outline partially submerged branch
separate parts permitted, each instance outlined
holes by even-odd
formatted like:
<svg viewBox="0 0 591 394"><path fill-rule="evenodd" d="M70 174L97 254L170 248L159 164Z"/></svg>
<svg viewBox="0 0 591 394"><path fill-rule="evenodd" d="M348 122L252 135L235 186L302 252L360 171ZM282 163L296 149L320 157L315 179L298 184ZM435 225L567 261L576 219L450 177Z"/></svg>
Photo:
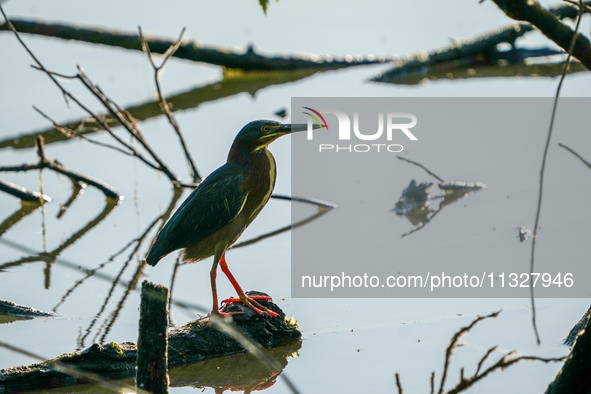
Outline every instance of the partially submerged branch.
<svg viewBox="0 0 591 394"><path fill-rule="evenodd" d="M27 201L40 203L45 202L50 202L51 198L48 196L35 191L32 191L20 186L4 180L0 179L0 191L7 193L13 196L18 198L22 201Z"/></svg>

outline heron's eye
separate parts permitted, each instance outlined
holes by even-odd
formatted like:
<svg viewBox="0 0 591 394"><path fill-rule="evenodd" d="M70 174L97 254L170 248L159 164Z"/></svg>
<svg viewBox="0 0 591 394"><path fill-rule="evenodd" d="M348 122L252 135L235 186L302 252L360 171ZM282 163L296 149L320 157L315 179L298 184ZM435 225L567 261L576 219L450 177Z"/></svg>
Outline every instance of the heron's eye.
<svg viewBox="0 0 591 394"><path fill-rule="evenodd" d="M264 132L269 132L271 130L269 126L264 126L260 129Z"/></svg>

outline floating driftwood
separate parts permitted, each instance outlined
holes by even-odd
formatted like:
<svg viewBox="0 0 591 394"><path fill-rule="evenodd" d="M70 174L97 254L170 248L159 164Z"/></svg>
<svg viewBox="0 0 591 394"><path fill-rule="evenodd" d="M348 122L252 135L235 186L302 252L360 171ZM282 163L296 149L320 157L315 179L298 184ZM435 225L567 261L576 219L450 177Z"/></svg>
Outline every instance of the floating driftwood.
<svg viewBox="0 0 591 394"><path fill-rule="evenodd" d="M135 376L137 348L134 343L127 342L119 344L113 342L106 345L95 344L83 351L65 355L33 365L0 370L0 393L7 393L39 390L88 383L88 379L76 377L59 371L53 366L57 364L96 375L104 379L121 379ZM245 353L245 348L237 341L214 327L209 321L209 317L205 317L177 328L168 333L169 352L168 357L169 368L191 364L221 357ZM239 303L226 304L223 310L227 312L244 312L234 316L231 326L257 346L268 349L290 344L299 344L302 336L293 319L287 320L282 310L274 302L259 300L262 305L278 313L278 317L261 316ZM271 376L281 371L274 370L277 363L262 363L267 366L267 373ZM293 347L289 347L287 354L279 365L286 366L285 357L293 352ZM199 380L199 375L193 375L192 379Z"/></svg>

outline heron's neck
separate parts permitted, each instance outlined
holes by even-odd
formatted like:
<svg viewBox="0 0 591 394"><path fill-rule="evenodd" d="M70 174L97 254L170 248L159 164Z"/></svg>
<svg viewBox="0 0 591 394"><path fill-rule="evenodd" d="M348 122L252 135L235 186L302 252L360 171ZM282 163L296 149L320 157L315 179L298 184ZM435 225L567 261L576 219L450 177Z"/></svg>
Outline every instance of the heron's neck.
<svg viewBox="0 0 591 394"><path fill-rule="evenodd" d="M228 163L233 163L245 166L250 175L256 177L267 176L271 175L271 179L273 184L275 179L275 170L276 166L274 158L269 150L265 146L257 150L252 150L240 145L233 145L229 153L227 160Z"/></svg>
<svg viewBox="0 0 591 394"><path fill-rule="evenodd" d="M233 146L228 157L227 162L239 165L246 169L247 177L245 181L248 185L245 189L251 191L247 200L249 202L254 202L256 206L252 207L251 221L255 217L270 197L274 189L276 178L276 164L274 158L268 149L264 148L257 151L245 153L246 149L237 149Z"/></svg>

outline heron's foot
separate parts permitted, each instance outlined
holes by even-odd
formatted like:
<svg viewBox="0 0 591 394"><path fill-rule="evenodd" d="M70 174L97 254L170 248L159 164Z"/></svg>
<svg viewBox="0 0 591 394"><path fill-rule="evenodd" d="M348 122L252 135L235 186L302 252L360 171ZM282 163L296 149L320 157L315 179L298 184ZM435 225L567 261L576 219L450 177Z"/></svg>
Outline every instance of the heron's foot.
<svg viewBox="0 0 591 394"><path fill-rule="evenodd" d="M227 323L231 323L232 321L232 317L235 315L243 314L240 312L223 312L219 311L217 308L212 310L209 316L209 319L207 323L208 326L212 326L216 320L220 321L224 321Z"/></svg>
<svg viewBox="0 0 591 394"><path fill-rule="evenodd" d="M233 303L240 302L247 306L256 312L260 315L264 315L264 311L268 314L273 317L277 317L278 315L277 313L263 306L255 300L268 300L272 301L271 297L267 296L260 295L256 295L250 296L244 295L237 298L229 298L222 301L222 305L229 303Z"/></svg>

